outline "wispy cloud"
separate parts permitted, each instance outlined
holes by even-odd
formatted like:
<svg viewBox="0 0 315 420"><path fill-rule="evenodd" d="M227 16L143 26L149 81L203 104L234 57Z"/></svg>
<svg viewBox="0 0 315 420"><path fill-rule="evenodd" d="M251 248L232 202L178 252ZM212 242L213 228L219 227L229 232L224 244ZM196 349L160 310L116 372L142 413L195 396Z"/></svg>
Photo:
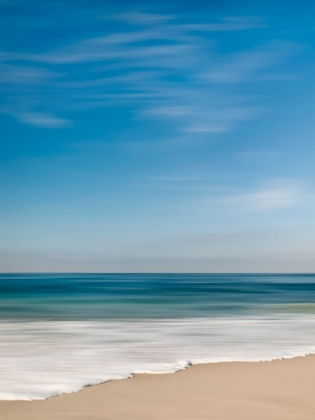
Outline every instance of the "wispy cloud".
<svg viewBox="0 0 315 420"><path fill-rule="evenodd" d="M31 112L25 112L23 113L19 113L15 115L18 120L24 123L34 126L46 128L62 128L71 126L72 122L68 120L61 118L55 116L50 114Z"/></svg>
<svg viewBox="0 0 315 420"><path fill-rule="evenodd" d="M187 24L182 26L186 29L198 31L220 32L225 31L240 31L252 29L256 29L261 28L265 26L265 22L261 18L255 17L224 17L221 22L204 24Z"/></svg>
<svg viewBox="0 0 315 420"><path fill-rule="evenodd" d="M300 183L288 180L280 181L270 181L256 190L235 194L231 194L219 197L209 201L214 205L227 210L251 212L266 212L280 210L286 208L296 207L304 202L305 198L305 192L304 188Z"/></svg>
<svg viewBox="0 0 315 420"><path fill-rule="evenodd" d="M251 159L256 158L270 158L278 156L280 152L279 151L265 150L247 150L249 151L245 151L237 153L237 156L241 158Z"/></svg>
<svg viewBox="0 0 315 420"><path fill-rule="evenodd" d="M276 67L295 47L282 43L272 43L262 48L225 54L216 51L213 37L218 32L248 31L264 27L264 22L256 17L228 17L216 22L204 23L201 19L189 22L181 17L161 14L152 14L140 10L109 17L113 22L119 20L119 31L113 30L101 36L82 40L68 46L40 53L0 53L3 71L0 81L8 93L1 109L17 107L11 113L22 122L43 127L65 127L69 125L69 121L53 116L58 113L110 106L132 106L134 115L140 118L155 119L167 122L177 130L191 136L204 136L219 135L234 129L238 123L260 116L263 108L257 104L251 93L247 102L246 95L226 91L225 84L235 84L250 81L255 74Z"/></svg>
<svg viewBox="0 0 315 420"><path fill-rule="evenodd" d="M36 85L46 83L54 77L54 73L48 70L34 67L14 65L0 64L0 83L8 85Z"/></svg>
<svg viewBox="0 0 315 420"><path fill-rule="evenodd" d="M273 68L285 58L296 53L299 50L296 44L280 42L272 42L272 43L264 47L236 53L231 55L231 57L223 58L222 63L217 65L217 68L212 69L204 76L211 82L228 84L249 82L253 81L253 77L257 77L261 71ZM264 74L262 80L268 80Z"/></svg>
<svg viewBox="0 0 315 420"><path fill-rule="evenodd" d="M109 16L113 19L116 19L130 24L144 26L149 26L164 23L171 20L175 18L175 16L162 14L156 14L148 13L140 11L132 11L128 13L124 13L117 15ZM106 19L109 18L107 15Z"/></svg>
<svg viewBox="0 0 315 420"><path fill-rule="evenodd" d="M212 177L198 176L151 176L153 177L148 177L148 180L156 181L169 182L180 182L195 181L199 181L212 179Z"/></svg>

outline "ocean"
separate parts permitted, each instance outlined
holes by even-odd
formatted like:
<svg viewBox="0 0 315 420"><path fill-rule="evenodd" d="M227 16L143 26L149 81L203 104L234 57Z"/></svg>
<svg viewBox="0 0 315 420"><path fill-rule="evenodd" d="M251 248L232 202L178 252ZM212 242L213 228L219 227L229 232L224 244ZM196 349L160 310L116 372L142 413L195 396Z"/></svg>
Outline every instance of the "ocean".
<svg viewBox="0 0 315 420"><path fill-rule="evenodd" d="M83 387L116 379L127 378L134 374L143 372L158 373L172 372L186 368L191 364L226 361L255 361L294 357L315 353L315 274L144 274L0 274L0 400L24 400L43 399L62 393L77 391Z"/></svg>

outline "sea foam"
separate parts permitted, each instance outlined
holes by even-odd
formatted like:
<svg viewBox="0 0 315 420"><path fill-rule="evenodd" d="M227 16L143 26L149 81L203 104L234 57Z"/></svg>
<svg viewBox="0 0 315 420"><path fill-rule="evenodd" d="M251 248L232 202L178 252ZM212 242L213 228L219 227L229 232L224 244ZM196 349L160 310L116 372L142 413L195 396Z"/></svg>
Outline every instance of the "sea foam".
<svg viewBox="0 0 315 420"><path fill-rule="evenodd" d="M315 352L314 337L315 317L305 314L278 314L273 316L267 315L254 316L172 319L155 319L149 320L139 319L117 320L65 321L0 321L0 400L24 400L43 399L59 394L77 391L86 386L117 379L127 378L136 373L160 373L173 372L187 368L190 364L229 361L249 361L268 360L305 355Z"/></svg>

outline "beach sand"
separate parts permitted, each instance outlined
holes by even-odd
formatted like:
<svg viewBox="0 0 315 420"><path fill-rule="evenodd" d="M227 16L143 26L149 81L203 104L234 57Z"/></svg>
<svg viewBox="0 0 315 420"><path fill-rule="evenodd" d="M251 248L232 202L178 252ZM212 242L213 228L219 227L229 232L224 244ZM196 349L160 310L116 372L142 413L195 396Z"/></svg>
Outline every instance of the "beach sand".
<svg viewBox="0 0 315 420"><path fill-rule="evenodd" d="M0 401L0 420L7 420L121 420L177 420L181 419L210 420L296 420L315 420L315 355L269 362L242 362L220 363L193 366L186 370L175 373L158 375L146 374L139 374L130 379L109 382L104 384L88 387L76 393L62 395L45 400L31 401Z"/></svg>

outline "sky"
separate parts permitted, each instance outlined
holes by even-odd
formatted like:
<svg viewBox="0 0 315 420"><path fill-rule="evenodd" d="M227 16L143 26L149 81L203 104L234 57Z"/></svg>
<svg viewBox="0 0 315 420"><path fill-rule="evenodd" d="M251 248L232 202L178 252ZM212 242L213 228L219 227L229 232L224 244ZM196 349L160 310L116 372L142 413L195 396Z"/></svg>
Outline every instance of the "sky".
<svg viewBox="0 0 315 420"><path fill-rule="evenodd" d="M160 2L73 0L0 0L0 272L315 272L315 266L315 3L292 1L210 1L192 0Z"/></svg>

